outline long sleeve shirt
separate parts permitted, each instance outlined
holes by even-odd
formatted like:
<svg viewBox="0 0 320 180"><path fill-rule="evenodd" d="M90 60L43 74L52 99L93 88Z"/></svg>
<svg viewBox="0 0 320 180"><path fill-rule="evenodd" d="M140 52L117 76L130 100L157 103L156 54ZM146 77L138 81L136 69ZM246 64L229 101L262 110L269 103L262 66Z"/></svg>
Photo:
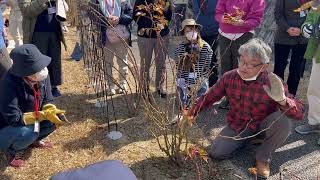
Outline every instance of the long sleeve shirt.
<svg viewBox="0 0 320 180"><path fill-rule="evenodd" d="M302 36L304 35L296 36L290 36L288 32L286 31L291 27L293 27L300 28L304 21L305 21L307 13L305 11L305 16L301 16L300 13L294 12L295 9L299 8L302 4L311 1L309 0L300 0L296 1L288 0L277 0L274 14L276 25L277 23L277 29L274 40L275 43L289 45L303 44L307 44L307 39Z"/></svg>
<svg viewBox="0 0 320 180"><path fill-rule="evenodd" d="M188 70L183 69L180 65L185 55L187 47L187 43L183 43L179 44L179 45L175 51L175 59L177 70L177 79L182 78L188 87L189 86L195 84L197 80L208 77L208 73L210 72L210 65L213 53L213 52L209 44L202 40L203 44L203 45L200 49L200 54L199 58L197 62L194 66L194 71L192 72Z"/></svg>
<svg viewBox="0 0 320 180"><path fill-rule="evenodd" d="M254 30L261 22L264 13L265 5L265 0L219 0L216 7L216 13L215 18L218 23L219 21L219 26L222 32L227 33L245 33ZM243 16L242 20L244 20L244 25L242 26L237 26L229 24L223 23L222 18L225 13L234 14L236 11L234 7L238 7L240 10L244 11L245 15Z"/></svg>
<svg viewBox="0 0 320 180"><path fill-rule="evenodd" d="M20 77L15 76L9 73L0 81L0 129L9 126L24 126L23 118L23 114L27 112L34 112L35 110L34 102L35 98L31 87ZM53 102L53 97L51 91L51 87L49 78L39 82L40 97L39 108L40 111L44 105Z"/></svg>
<svg viewBox="0 0 320 180"><path fill-rule="evenodd" d="M282 106L269 97L267 93L264 90L263 85L270 87L270 83L267 72L262 72L258 77L256 81L249 82L243 81L236 70L232 70L224 74L220 80L203 95L197 99L194 105L190 111L191 115L197 115L201 110L210 106L225 96L229 98L230 108L226 119L229 126L238 133L247 126L251 129L255 131L263 120L269 115L279 110L283 112L287 116L293 119L302 120L304 116L304 108L301 102L291 97L287 89L287 85L284 84L285 93L287 98L287 106Z"/></svg>
<svg viewBox="0 0 320 180"><path fill-rule="evenodd" d="M142 5L149 5L149 6L153 5L156 1L157 0L136 0L135 2L133 16L134 21L137 23L138 27L138 33L141 29L144 29L155 28L157 19L156 16L163 16L157 12L151 10L151 14L144 9L140 10L139 9L138 7ZM171 3L170 6L163 13L164 19L168 21L170 23L172 16L173 12L172 14ZM141 34L139 32L137 36L148 38L156 38L157 36L156 31L152 30L151 29L151 33L149 34L145 32ZM165 25L163 29L160 32L161 37L168 35L170 31L168 25ZM137 16L138 13L145 13L145 16ZM163 0L167 3L167 2L170 3L171 2L167 0Z"/></svg>

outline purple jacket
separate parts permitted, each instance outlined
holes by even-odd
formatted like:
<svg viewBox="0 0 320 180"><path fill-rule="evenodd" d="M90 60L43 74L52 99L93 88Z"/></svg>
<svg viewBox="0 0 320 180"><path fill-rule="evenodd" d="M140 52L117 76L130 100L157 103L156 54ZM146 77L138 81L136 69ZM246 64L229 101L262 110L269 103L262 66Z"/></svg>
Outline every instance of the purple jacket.
<svg viewBox="0 0 320 180"><path fill-rule="evenodd" d="M255 29L260 23L262 19L264 13L265 5L265 0L219 0L216 7L216 13L215 18L219 24L221 30L226 33L243 33L248 32ZM224 13L228 13L232 14L235 13L235 9L233 7L235 6L239 8L245 12L245 14L243 18L242 18L245 22L243 26L236 26L228 24L222 22L222 18L224 14Z"/></svg>

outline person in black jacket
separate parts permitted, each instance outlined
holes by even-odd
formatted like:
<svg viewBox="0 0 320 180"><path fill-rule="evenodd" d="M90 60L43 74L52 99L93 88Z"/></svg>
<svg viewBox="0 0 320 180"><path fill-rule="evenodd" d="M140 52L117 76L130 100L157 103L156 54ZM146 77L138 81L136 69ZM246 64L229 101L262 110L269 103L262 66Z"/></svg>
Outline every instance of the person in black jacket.
<svg viewBox="0 0 320 180"><path fill-rule="evenodd" d="M11 166L18 167L23 166L24 162L20 156L24 149L31 145L38 147L52 147L51 143L47 143L40 141L55 130L56 126L63 123L58 116L63 114L65 112L56 108L56 106L52 104L53 98L51 90L50 79L48 78L48 71L47 66L51 63L51 58L40 53L36 46L31 44L24 44L26 45L19 46L11 51L10 56L13 61L13 65L5 76L0 82L0 150L4 151Z"/></svg>
<svg viewBox="0 0 320 180"><path fill-rule="evenodd" d="M295 1L289 0L278 0L276 3L275 14L275 18L277 26L277 29L274 40L274 51L275 57L274 72L276 74L284 80L284 73L288 63L288 58L291 51L290 65L289 68L289 75L287 81L289 93L295 96L299 85L301 74L304 69L305 61L304 56L307 46L308 41L302 34L300 28L304 22L307 14L307 10L299 12L294 12L294 10L298 8L303 4L308 2L311 0L299 0Z"/></svg>
<svg viewBox="0 0 320 180"><path fill-rule="evenodd" d="M165 98L166 94L164 91L163 86L165 78L165 61L167 54L168 40L168 35L170 31L168 27L172 17L172 12L171 5L169 0L136 0L134 8L133 18L138 25L138 45L140 53L141 61L140 75L141 81L141 86L144 92L148 94L150 78L149 72L152 62L151 63L153 51L155 54L155 63L156 69L155 84L157 89L157 93L163 98ZM162 8L155 8L160 7Z"/></svg>

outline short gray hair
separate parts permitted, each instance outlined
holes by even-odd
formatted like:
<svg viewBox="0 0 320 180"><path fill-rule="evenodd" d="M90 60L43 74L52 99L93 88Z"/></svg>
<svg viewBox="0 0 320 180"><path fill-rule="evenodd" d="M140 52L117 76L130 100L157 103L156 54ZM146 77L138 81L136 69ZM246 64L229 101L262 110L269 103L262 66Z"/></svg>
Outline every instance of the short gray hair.
<svg viewBox="0 0 320 180"><path fill-rule="evenodd" d="M257 38L253 38L246 43L240 46L239 51L238 49L239 54L243 54L244 52L248 53L249 57L252 58L259 58L262 63L266 64L270 62L271 54L272 56L272 51L269 45L267 44L262 40Z"/></svg>

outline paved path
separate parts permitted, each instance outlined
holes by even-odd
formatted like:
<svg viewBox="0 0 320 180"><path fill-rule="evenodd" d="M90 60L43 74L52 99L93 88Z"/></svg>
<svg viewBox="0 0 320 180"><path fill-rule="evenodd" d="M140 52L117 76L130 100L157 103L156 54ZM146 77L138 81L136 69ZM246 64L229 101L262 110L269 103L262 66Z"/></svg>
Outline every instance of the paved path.
<svg viewBox="0 0 320 180"><path fill-rule="evenodd" d="M273 156L271 167L271 177L268 179L275 180L280 179L280 173L282 170L282 180L289 180L302 179L305 180L317 180L317 174L319 175L318 179L320 179L320 147L316 142L320 138L320 134L317 134L302 136L293 131L291 135L282 147L276 150ZM248 173L247 168L254 166L255 146L251 145L244 149L232 159L221 162L222 168L227 169L229 175L228 175L226 179L240 179L237 175L241 176L244 179L253 179L255 178ZM209 138L217 134L225 124L225 118L227 111L218 109L218 115L207 114L211 112L206 112L204 116L213 117L213 119L203 118L206 119L198 124L206 133ZM171 41L169 48L170 58L173 58L173 50L177 41ZM138 60L139 52L135 41L133 48L134 54ZM296 121L293 127L295 127L299 124L306 122L306 120L299 122ZM307 81L303 81L300 83L308 83ZM307 92L299 92L303 94ZM169 74L168 77L172 77Z"/></svg>
<svg viewBox="0 0 320 180"><path fill-rule="evenodd" d="M276 150L272 157L273 157L271 167L271 177L268 179L275 180L280 179L280 172L282 172L282 178L285 180L293 179L314 180L320 179L320 146L316 143L320 136L319 134L315 134L303 136L298 134L293 130L292 133L282 147ZM254 166L255 146L251 145L243 149L233 158L227 161L236 167L238 167L242 176L244 175L243 179L255 179L248 174L247 169ZM206 133L208 137L212 136L212 133L217 134L225 124L225 116L228 111L222 110L218 110L218 114L213 117L213 119L203 118L202 122L199 122L199 126L203 128ZM204 117L212 117L211 113L206 111ZM294 127L305 122L295 122Z"/></svg>

